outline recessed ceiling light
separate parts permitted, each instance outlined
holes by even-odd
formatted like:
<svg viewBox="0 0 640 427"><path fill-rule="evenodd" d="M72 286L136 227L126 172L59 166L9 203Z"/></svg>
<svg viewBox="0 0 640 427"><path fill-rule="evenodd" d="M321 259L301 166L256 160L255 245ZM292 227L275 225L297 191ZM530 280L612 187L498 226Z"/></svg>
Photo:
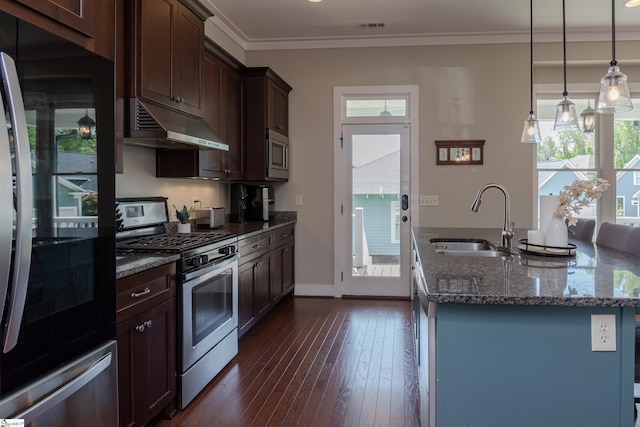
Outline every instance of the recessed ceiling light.
<svg viewBox="0 0 640 427"><path fill-rule="evenodd" d="M630 8L633 7L640 6L640 0L628 0L625 2L625 6Z"/></svg>
<svg viewBox="0 0 640 427"><path fill-rule="evenodd" d="M317 3L317 2L321 2L323 0L307 0L310 2Z"/></svg>

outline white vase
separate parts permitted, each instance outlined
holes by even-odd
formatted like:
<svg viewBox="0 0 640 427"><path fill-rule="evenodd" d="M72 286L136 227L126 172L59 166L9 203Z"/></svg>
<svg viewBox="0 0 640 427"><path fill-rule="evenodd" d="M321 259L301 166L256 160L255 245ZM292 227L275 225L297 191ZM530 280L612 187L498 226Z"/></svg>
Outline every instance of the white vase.
<svg viewBox="0 0 640 427"><path fill-rule="evenodd" d="M184 224L180 223L178 223L177 226L177 232L180 233L190 233L191 231L191 224L189 223Z"/></svg>
<svg viewBox="0 0 640 427"><path fill-rule="evenodd" d="M547 227L546 234L546 245L548 250L554 252L564 252L568 246L568 230L565 221L561 218L556 216L552 216ZM548 248L552 246L558 248L566 248L564 249L560 249Z"/></svg>

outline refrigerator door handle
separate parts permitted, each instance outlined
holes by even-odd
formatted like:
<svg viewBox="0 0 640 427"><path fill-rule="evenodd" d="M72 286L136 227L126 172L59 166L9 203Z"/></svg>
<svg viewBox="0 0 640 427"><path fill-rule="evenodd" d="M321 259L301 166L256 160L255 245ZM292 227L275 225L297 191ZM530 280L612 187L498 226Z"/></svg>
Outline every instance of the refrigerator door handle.
<svg viewBox="0 0 640 427"><path fill-rule="evenodd" d="M32 220L32 174L30 150L25 110L16 68L14 60L4 52L0 52L0 67L2 79L11 119L13 132L16 174L17 210L16 227L16 239L12 281L9 291L9 302L5 325L3 352L7 353L16 345L25 303L29 277L31 258Z"/></svg>
<svg viewBox="0 0 640 427"><path fill-rule="evenodd" d="M0 204L0 265L8 267L0 268L0 319L2 318L8 290L9 289L10 271L9 265L11 264L12 246L13 214L13 182L11 162L11 155L8 134L8 129L5 133L6 126L0 133L0 200L6 201ZM4 111L4 103L0 95L0 111Z"/></svg>
<svg viewBox="0 0 640 427"><path fill-rule="evenodd" d="M112 353L110 352L97 361L90 367L72 380L59 388L54 392L23 412L14 416L13 418L24 420L24 424L27 425L47 412L60 403L64 401L84 386L92 381L110 366L112 361Z"/></svg>

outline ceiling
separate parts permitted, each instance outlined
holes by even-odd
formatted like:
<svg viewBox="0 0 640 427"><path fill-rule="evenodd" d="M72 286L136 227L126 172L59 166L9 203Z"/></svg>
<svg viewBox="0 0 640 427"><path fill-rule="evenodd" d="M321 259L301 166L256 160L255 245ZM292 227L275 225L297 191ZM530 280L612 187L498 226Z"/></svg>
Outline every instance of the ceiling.
<svg viewBox="0 0 640 427"><path fill-rule="evenodd" d="M523 42L529 40L529 0L325 0L315 3L305 0L198 0L216 15L210 19L245 50L284 48L344 47L439 44ZM611 2L607 0L566 0L567 41L582 41L611 40ZM534 41L555 41L562 39L562 0L533 0ZM626 8L623 0L616 0L616 40L640 40L640 7Z"/></svg>

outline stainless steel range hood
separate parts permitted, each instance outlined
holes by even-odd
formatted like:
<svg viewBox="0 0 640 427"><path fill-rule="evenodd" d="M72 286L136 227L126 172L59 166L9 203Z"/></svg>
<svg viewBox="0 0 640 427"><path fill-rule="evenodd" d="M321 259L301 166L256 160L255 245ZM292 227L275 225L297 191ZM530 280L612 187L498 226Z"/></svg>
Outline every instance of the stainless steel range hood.
<svg viewBox="0 0 640 427"><path fill-rule="evenodd" d="M202 119L137 98L128 98L128 126L125 136L125 143L161 148L186 149L215 149L229 151L229 146L223 142L208 126Z"/></svg>

